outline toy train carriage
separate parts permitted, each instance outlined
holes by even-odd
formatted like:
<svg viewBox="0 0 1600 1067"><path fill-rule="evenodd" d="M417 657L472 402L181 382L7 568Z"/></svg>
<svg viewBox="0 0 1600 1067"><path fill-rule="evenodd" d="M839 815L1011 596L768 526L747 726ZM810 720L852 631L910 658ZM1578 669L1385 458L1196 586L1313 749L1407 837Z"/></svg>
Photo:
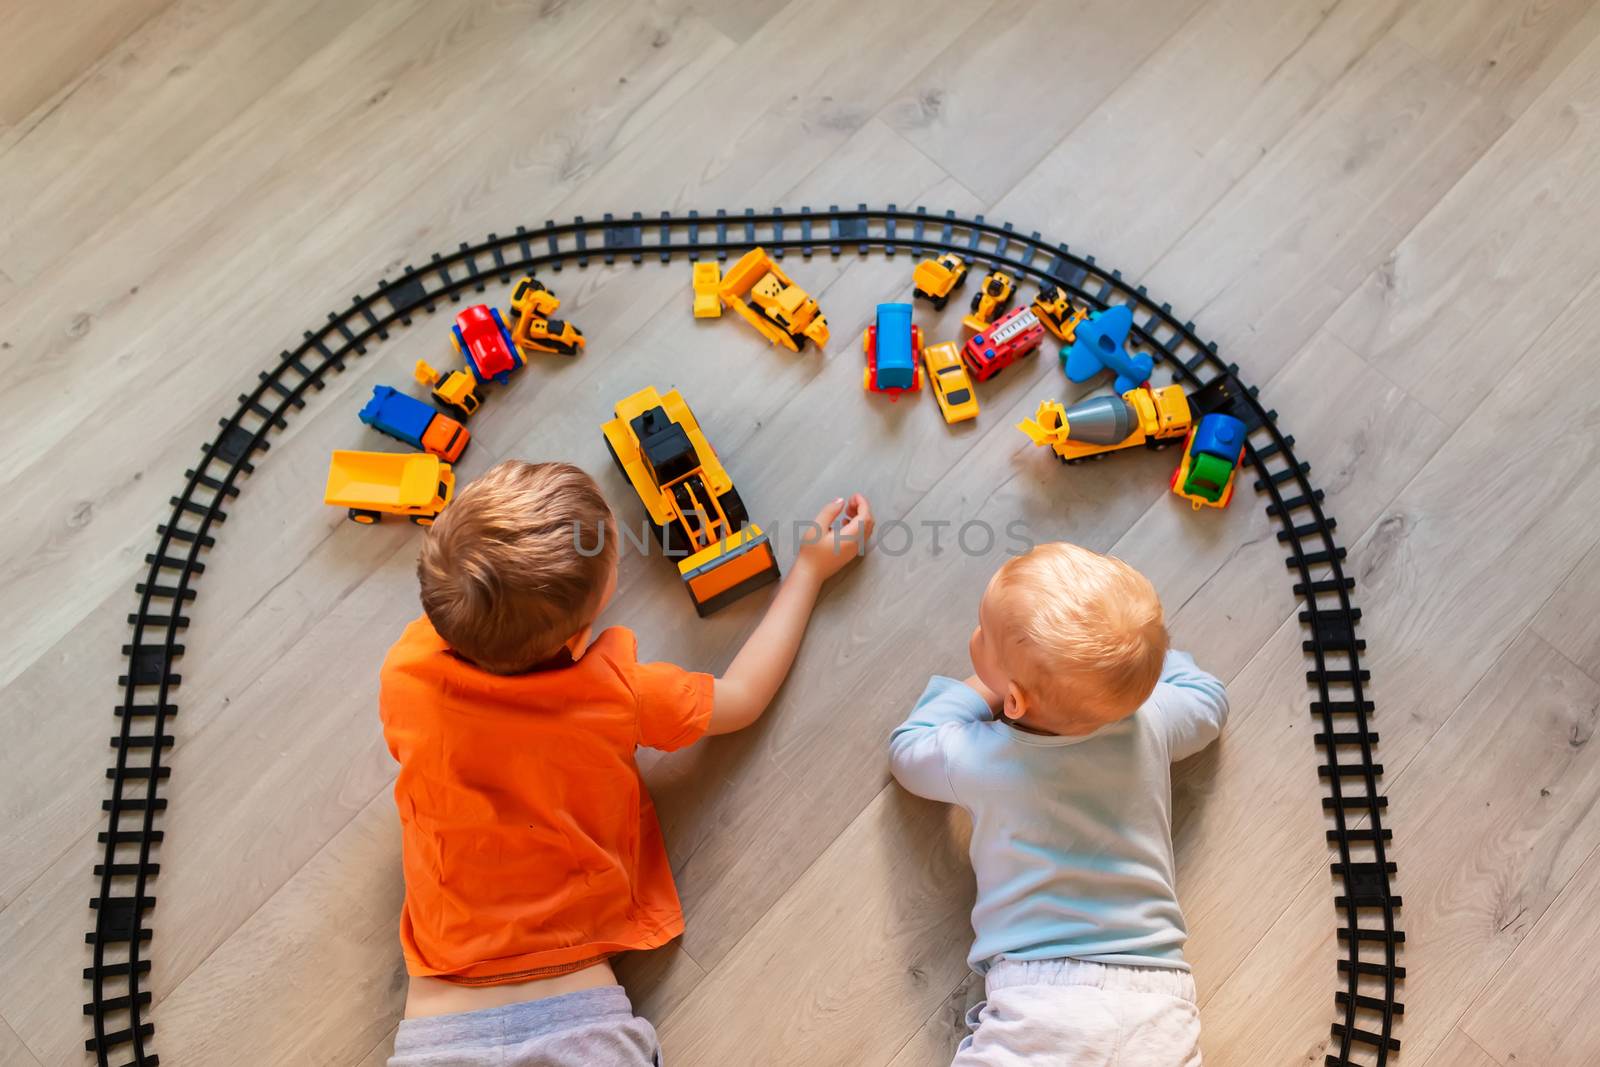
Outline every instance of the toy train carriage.
<svg viewBox="0 0 1600 1067"><path fill-rule="evenodd" d="M701 617L780 577L771 542L758 526L749 523L747 511L730 478L686 403L674 389L663 396L650 386L616 404L615 418L602 426L610 454L634 488L649 515L661 546L670 554L681 557L677 569Z"/></svg>
<svg viewBox="0 0 1600 1067"><path fill-rule="evenodd" d="M1189 432L1181 462L1171 481L1172 491L1190 501L1194 511L1203 507L1224 508L1231 502L1236 475L1243 458L1246 428L1241 420L1223 413L1212 413L1204 416Z"/></svg>
<svg viewBox="0 0 1600 1067"><path fill-rule="evenodd" d="M796 352L802 351L808 340L815 342L819 348L825 347L829 336L826 320L816 301L792 281L771 256L758 247L747 253L723 275L719 295L722 302L733 309L774 344L780 344Z"/></svg>
<svg viewBox="0 0 1600 1067"><path fill-rule="evenodd" d="M405 517L417 525L429 526L453 497L455 478L452 468L436 456L423 453L387 453L339 450L332 454L325 492L325 504L346 507L351 521L369 525L377 522L386 514Z"/></svg>
<svg viewBox="0 0 1600 1067"><path fill-rule="evenodd" d="M479 384L493 380L506 385L512 372L524 366L524 361L498 310L484 305L473 305L457 314L452 329L453 343Z"/></svg>
<svg viewBox="0 0 1600 1067"><path fill-rule="evenodd" d="M981 382L991 378L1023 356L1036 350L1042 342L1045 330L1031 307L1019 307L1010 312L991 327L969 338L963 350L963 357L974 380Z"/></svg>
<svg viewBox="0 0 1600 1067"><path fill-rule="evenodd" d="M510 333L513 343L519 351L550 352L573 356L587 345L586 339L575 325L552 316L561 304L559 298L533 275L522 277L513 291L509 312L513 323Z"/></svg>
<svg viewBox="0 0 1600 1067"><path fill-rule="evenodd" d="M954 254L947 254L934 258L924 259L913 270L913 296L928 301L938 310L942 310L947 304L952 292L965 284L969 269L962 257Z"/></svg>
<svg viewBox="0 0 1600 1067"><path fill-rule="evenodd" d="M1191 405L1178 384L1152 390L1147 384L1117 396L1092 397L1067 408L1052 399L1041 403L1035 416L1016 424L1037 446L1050 447L1063 462L1073 463L1132 447L1163 448L1187 434L1192 424Z"/></svg>
<svg viewBox="0 0 1600 1067"><path fill-rule="evenodd" d="M920 390L922 382L921 362L922 330L912 322L912 305L905 303L878 304L875 323L867 328L863 336L863 345L867 362L863 375L864 388L873 392L887 393L893 401L903 392Z"/></svg>
<svg viewBox="0 0 1600 1067"><path fill-rule="evenodd" d="M372 396L359 412L360 421L382 433L452 463L457 461L469 442L470 434L460 423L423 402L387 386L374 386Z"/></svg>

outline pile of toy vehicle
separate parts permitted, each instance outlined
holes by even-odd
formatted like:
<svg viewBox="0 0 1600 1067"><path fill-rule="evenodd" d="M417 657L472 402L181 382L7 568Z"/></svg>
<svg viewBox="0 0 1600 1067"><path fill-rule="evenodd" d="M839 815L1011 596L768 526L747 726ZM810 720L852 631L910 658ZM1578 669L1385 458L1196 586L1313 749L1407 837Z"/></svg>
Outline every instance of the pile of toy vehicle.
<svg viewBox="0 0 1600 1067"><path fill-rule="evenodd" d="M1243 456L1245 427L1236 417L1215 412L1195 420L1191 403L1178 385L1152 389L1153 356L1127 350L1133 310L1117 305L1095 313L1074 304L1059 286L1044 287L1029 305L1012 308L1017 281L1002 270L993 270L984 278L961 322L971 334L959 349L953 342L924 345L921 328L913 323L910 303L882 303L862 339L867 362L862 383L867 390L897 396L921 389L923 369L947 423L973 419L979 412L972 382L985 382L1041 346L1046 331L1061 341L1060 362L1069 381L1086 382L1109 370L1117 395L1091 398L1069 407L1049 399L1017 426L1037 445L1047 447L1068 464L1139 446L1158 449L1184 438L1183 457L1169 485L1195 508L1227 506ZM919 262L913 270L913 295L941 310L967 277L969 268L959 255L948 254Z"/></svg>
<svg viewBox="0 0 1600 1067"><path fill-rule="evenodd" d="M546 352L574 355L587 344L579 328L551 316L561 303L550 290L530 275L515 286L509 308L514 325L509 329L499 310L485 305L469 306L454 317L451 339L465 366L442 375L425 361L418 361L414 375L420 384L431 387L431 398L438 408L391 387L378 385L358 416L363 423L420 451L395 453L340 450L333 453L325 493L325 503L346 508L350 519L361 524L377 523L384 514L403 516L418 525L429 526L453 495L455 479L452 467L471 441L464 423L481 407L480 391L492 381L504 385L525 363L525 353Z"/></svg>
<svg viewBox="0 0 1600 1067"><path fill-rule="evenodd" d="M921 390L925 377L947 423L972 420L980 412L975 387L1040 348L1047 331L1061 342L1060 361L1068 379L1083 383L1109 370L1117 395L1092 397L1069 407L1048 399L1018 428L1068 464L1139 446L1161 448L1184 439L1183 455L1170 487L1197 508L1227 506L1244 450L1244 424L1220 412L1197 419L1180 386L1151 387L1153 358L1127 349L1133 314L1125 305L1091 313L1055 285L1041 290L1030 304L1015 307L1017 280L998 268L985 275L961 322L970 335L962 342L926 343L909 302L882 303L863 335L863 388L895 398ZM414 378L429 390L433 404L379 384L358 415L363 423L418 450L410 453L335 451L324 498L364 525L393 514L428 527L452 498L456 480L452 469L471 439L466 427L491 381L504 386L532 353L578 354L587 343L580 329L553 316L561 301L531 274L516 284L509 302L510 327L498 308L475 304L456 315L450 332L464 365L445 374L418 360ZM702 616L780 576L773 546L756 525L685 400L677 393L646 388L622 400L602 429L611 455L640 498L660 546L678 561L679 575ZM752 249L725 272L712 260L693 266L693 311L697 318L719 317L728 306L772 343L799 353L810 343L825 347L830 331L818 304L761 248ZM942 310L970 271L960 255L949 254L919 262L913 272L913 295Z"/></svg>

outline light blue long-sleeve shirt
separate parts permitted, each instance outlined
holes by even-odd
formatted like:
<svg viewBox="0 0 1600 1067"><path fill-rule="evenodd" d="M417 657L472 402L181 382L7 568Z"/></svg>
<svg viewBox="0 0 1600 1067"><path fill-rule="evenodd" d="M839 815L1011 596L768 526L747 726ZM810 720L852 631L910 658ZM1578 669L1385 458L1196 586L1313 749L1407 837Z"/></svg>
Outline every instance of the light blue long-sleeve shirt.
<svg viewBox="0 0 1600 1067"><path fill-rule="evenodd" d="M1170 764L1200 751L1218 737L1229 711L1224 686L1181 652L1168 652L1157 689L1133 715L1082 737L1038 735L996 720L981 697L960 681L934 676L909 717L890 737L891 766L898 781L914 794L963 806L972 816L970 856L977 884L970 965L981 974L998 958L1025 960L1068 957L1106 963L1189 969L1181 953L1187 932L1176 894L1172 845Z"/></svg>

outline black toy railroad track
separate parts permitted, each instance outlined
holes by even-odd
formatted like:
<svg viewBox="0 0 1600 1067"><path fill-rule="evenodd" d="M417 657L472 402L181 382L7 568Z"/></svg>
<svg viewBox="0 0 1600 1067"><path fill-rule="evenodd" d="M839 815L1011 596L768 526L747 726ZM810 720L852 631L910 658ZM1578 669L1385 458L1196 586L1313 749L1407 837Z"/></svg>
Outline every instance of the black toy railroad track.
<svg viewBox="0 0 1600 1067"><path fill-rule="evenodd" d="M1045 285L1056 284L1095 309L1124 302L1135 308L1134 342L1149 350L1193 396L1200 412L1224 411L1242 419L1248 429L1246 452L1292 573L1312 669L1307 671L1328 818L1340 949L1328 1067L1382 1067L1400 1046L1393 1029L1403 1007L1397 1000L1400 897L1394 894L1376 746L1356 609L1333 519L1275 416L1193 327L1092 257L982 219L860 206L844 209L615 217L522 229L437 255L336 311L267 369L203 447L149 553L126 646L111 781L91 929L90 1001L83 1008L94 1029L85 1046L103 1067L114 1062L153 1067L148 916L155 906L153 849L160 841L171 722L189 603L239 481L270 446L269 438L333 375L397 325L522 272L601 262L718 258L762 244L775 254L959 253L975 264L1002 268Z"/></svg>

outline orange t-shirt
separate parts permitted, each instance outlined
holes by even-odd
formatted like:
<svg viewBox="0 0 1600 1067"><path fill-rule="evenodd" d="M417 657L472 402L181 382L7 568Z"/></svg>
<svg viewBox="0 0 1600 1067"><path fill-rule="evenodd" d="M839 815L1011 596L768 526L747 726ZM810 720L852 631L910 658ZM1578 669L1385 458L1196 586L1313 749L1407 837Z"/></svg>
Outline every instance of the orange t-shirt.
<svg viewBox="0 0 1600 1067"><path fill-rule="evenodd" d="M394 792L402 827L406 894L399 930L409 973L476 984L508 982L574 971L623 950L660 946L683 932L683 918L653 805L634 764L637 745L672 751L700 739L710 723L713 679L669 664L637 662L635 635L622 627L601 632L577 662L508 677L485 672L453 654L425 616L411 623L390 651L381 670L380 709L387 746L401 765Z"/></svg>

